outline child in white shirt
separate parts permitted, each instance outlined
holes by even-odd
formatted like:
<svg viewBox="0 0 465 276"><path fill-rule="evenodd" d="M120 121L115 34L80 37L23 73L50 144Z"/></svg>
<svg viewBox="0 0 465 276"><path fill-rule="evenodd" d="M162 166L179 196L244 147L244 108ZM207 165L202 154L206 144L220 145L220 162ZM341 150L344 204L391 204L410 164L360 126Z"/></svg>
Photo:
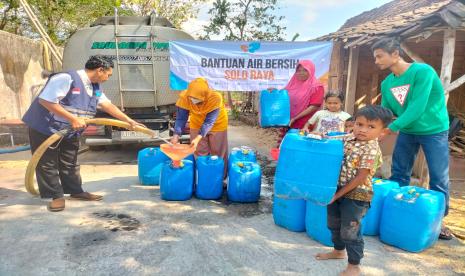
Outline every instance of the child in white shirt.
<svg viewBox="0 0 465 276"><path fill-rule="evenodd" d="M313 133L324 134L330 132L344 132L344 122L352 116L344 111L342 111L343 97L342 93L336 92L329 92L324 96L325 102L325 109L316 112L307 122L302 130L307 132L310 125L316 126L313 129Z"/></svg>

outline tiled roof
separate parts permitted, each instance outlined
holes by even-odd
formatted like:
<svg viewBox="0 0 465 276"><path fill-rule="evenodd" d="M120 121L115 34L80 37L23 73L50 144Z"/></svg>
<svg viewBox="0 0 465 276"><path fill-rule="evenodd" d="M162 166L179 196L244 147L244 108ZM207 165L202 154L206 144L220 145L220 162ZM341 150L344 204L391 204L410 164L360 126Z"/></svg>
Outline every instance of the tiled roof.
<svg viewBox="0 0 465 276"><path fill-rule="evenodd" d="M377 9L367 12L348 20L339 31L317 38L316 40L340 40L347 43L345 47L360 45L367 43L382 36L399 36L402 38L411 36L425 31L426 27L451 26L455 28L460 27L465 27L465 4L461 3L465 0L425 1L416 1L427 5L416 8L415 1L405 0L398 0L387 4ZM383 14L380 9L384 8L386 9L390 8L396 11L407 9L406 2L411 3L413 9L409 11L393 15L392 10L385 10ZM376 13L378 19L367 21L366 20L373 17ZM403 3L404 5L400 6L393 5L390 3Z"/></svg>
<svg viewBox="0 0 465 276"><path fill-rule="evenodd" d="M373 21L383 18L392 17L401 14L417 10L426 6L430 6L436 3L445 2L449 3L451 1L449 0L394 0L383 5L379 7L362 13L347 20L343 26L340 29L357 26L366 22Z"/></svg>

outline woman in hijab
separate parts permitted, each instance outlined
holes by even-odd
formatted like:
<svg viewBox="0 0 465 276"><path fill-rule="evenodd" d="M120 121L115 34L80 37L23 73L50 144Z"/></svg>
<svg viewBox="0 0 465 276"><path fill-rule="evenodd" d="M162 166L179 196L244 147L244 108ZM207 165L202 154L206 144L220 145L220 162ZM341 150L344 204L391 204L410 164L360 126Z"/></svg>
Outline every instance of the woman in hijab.
<svg viewBox="0 0 465 276"><path fill-rule="evenodd" d="M324 93L324 87L315 76L315 66L311 60L300 60L297 66L296 71L284 89L287 89L290 99L290 115L291 119L289 125L290 128L301 129L316 111L318 111L323 103ZM278 148L287 130L286 128L281 129L280 138L278 142Z"/></svg>
<svg viewBox="0 0 465 276"><path fill-rule="evenodd" d="M174 130L174 134L170 141L174 144L179 142L179 137L182 133L188 119L190 116L190 135L191 145L196 146L195 156L212 155L216 155L224 159L225 164L227 164L228 145L227 136L228 117L221 94L210 89L207 81L202 78L197 78L188 84L188 89L181 93L176 103L177 108L176 119Z"/></svg>

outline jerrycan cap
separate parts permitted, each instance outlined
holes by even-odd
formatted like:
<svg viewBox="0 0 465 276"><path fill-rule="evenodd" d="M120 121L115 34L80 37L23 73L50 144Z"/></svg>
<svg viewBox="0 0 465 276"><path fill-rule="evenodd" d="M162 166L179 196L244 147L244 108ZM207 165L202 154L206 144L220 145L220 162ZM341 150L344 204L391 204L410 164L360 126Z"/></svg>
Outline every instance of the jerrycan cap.
<svg viewBox="0 0 465 276"><path fill-rule="evenodd" d="M219 157L216 155L212 155L211 157L210 155L210 160L216 161L216 159L217 161Z"/></svg>
<svg viewBox="0 0 465 276"><path fill-rule="evenodd" d="M250 166L252 165L248 164L242 162L238 162L236 163L238 167L239 167L242 172L250 171L252 167Z"/></svg>
<svg viewBox="0 0 465 276"><path fill-rule="evenodd" d="M417 189L414 188L412 188L408 190L406 194L400 193L398 193L395 197L396 200L403 200L409 203L415 203L415 202L420 195L420 193L415 190Z"/></svg>
<svg viewBox="0 0 465 276"><path fill-rule="evenodd" d="M382 179L378 179L374 181L375 184L379 184L383 182L383 180Z"/></svg>
<svg viewBox="0 0 465 276"><path fill-rule="evenodd" d="M171 162L173 168L183 168L185 165L183 161L181 160L173 160L172 163Z"/></svg>
<svg viewBox="0 0 465 276"><path fill-rule="evenodd" d="M249 154L249 150L247 149L242 149L242 154L246 155Z"/></svg>

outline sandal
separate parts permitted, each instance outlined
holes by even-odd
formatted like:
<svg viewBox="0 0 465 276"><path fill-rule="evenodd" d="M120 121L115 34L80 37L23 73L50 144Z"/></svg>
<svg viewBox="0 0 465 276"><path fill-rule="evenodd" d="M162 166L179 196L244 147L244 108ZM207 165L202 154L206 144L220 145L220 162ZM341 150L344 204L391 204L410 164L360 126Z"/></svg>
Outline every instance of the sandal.
<svg viewBox="0 0 465 276"><path fill-rule="evenodd" d="M439 239L446 240L450 240L454 237L452 233L449 228L448 228L444 226L441 229L440 236L439 234Z"/></svg>

